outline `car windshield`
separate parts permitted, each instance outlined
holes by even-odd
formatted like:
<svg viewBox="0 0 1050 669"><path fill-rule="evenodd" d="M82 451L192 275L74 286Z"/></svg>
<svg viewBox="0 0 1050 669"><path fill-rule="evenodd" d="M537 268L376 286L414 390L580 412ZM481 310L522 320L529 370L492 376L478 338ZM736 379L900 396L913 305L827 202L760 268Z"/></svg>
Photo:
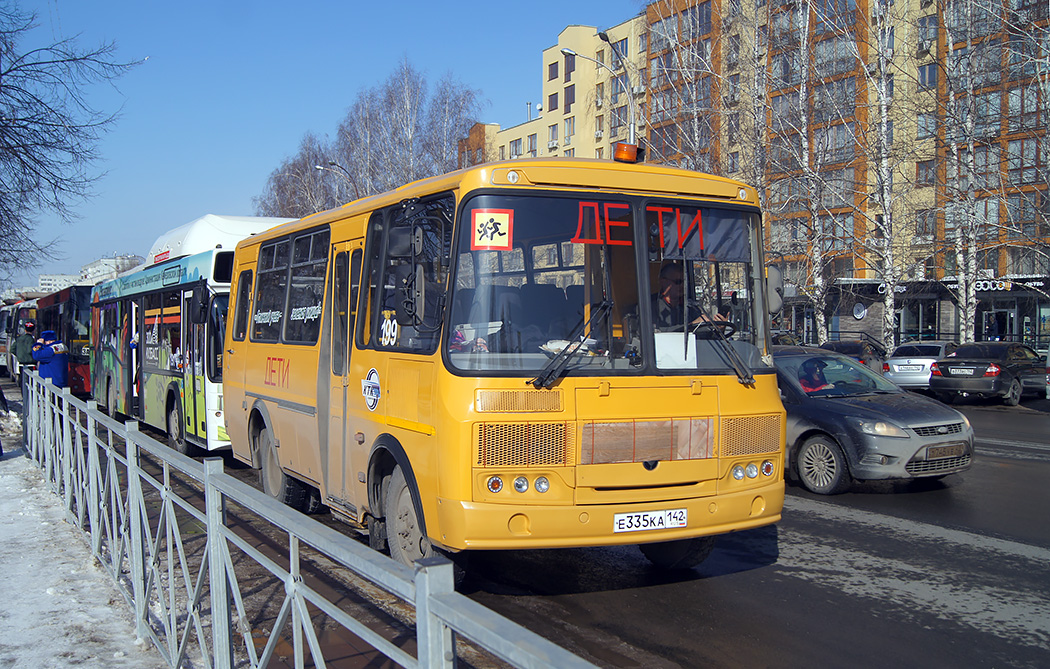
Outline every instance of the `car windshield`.
<svg viewBox="0 0 1050 669"><path fill-rule="evenodd" d="M558 196L497 193L472 196L461 205L461 221L448 302L449 324L445 345L449 366L462 371L538 374L535 380L547 386L559 375L576 373L633 374L666 370L745 376L760 370L772 371L761 359L765 342L762 294L751 287L762 284L757 214L677 200L564 194Z"/></svg>
<svg viewBox="0 0 1050 669"><path fill-rule="evenodd" d="M871 371L868 367L848 358L838 356L818 354L814 355L803 355L775 356L775 362L778 372L796 387L811 396L828 396L832 397L853 396L880 393L895 393L902 392L896 385Z"/></svg>
<svg viewBox="0 0 1050 669"><path fill-rule="evenodd" d="M940 357L942 348L937 345L902 345L895 350L892 355L894 357Z"/></svg>
<svg viewBox="0 0 1050 669"><path fill-rule="evenodd" d="M974 343L960 346L948 357L963 358L990 359L997 360L1006 358L1008 347L999 345Z"/></svg>

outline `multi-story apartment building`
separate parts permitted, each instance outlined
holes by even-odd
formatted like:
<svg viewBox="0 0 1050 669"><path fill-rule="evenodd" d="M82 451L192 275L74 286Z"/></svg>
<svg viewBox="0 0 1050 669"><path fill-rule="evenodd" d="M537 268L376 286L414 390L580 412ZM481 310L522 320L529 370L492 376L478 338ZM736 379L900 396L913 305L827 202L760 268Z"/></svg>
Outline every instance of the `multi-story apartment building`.
<svg viewBox="0 0 1050 669"><path fill-rule="evenodd" d="M782 325L814 336L814 327L882 335L886 304L894 310L885 321L898 338L932 336L1021 339L1045 348L1050 342L1050 278L1045 129L1047 114L1047 8L1022 0L1011 0L995 9L994 3L960 0L942 5L932 0L856 2L852 0L667 0L648 4L650 67L648 116L650 157L753 182L766 192L767 226L773 258L785 266L796 293ZM971 322L963 315L969 294Z"/></svg>
<svg viewBox="0 0 1050 669"><path fill-rule="evenodd" d="M503 129L494 124L478 124L459 144L460 166L524 157L570 156L594 158L611 158L614 143L628 140L633 114L637 139L644 138L645 92L648 32L644 15L639 15L603 32L608 41L602 40L596 27L575 25L566 27L559 35L557 43L542 52L542 94L535 107L530 103L527 109L528 119L523 123Z"/></svg>
<svg viewBox="0 0 1050 669"><path fill-rule="evenodd" d="M912 337L1015 338L1046 348L1050 343L1050 164L1050 147L1044 139L1050 101L1047 5L1029 0L951 0L656 0L642 14L600 34L589 26L568 26L542 55L542 95L536 115L514 127L480 126L460 146L461 165L526 156L611 157L611 144L624 139L633 107L646 159L721 174L753 183L764 191L771 258L785 268L793 292L780 324L815 341L818 330ZM626 69L619 69L610 42L625 56Z"/></svg>

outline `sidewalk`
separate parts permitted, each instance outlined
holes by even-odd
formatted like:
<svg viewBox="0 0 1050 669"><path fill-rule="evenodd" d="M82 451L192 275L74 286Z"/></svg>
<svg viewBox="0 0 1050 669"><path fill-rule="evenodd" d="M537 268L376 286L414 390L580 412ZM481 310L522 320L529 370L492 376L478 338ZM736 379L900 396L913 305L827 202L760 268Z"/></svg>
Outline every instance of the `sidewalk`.
<svg viewBox="0 0 1050 669"><path fill-rule="evenodd" d="M66 521L61 500L49 490L34 462L22 456L19 389L6 378L1 385L13 412L0 412L0 439L5 453L0 458L0 606L0 666L4 669L57 669L72 666L152 669L167 666L149 641L137 639L131 611L109 577L95 564L85 535Z"/></svg>

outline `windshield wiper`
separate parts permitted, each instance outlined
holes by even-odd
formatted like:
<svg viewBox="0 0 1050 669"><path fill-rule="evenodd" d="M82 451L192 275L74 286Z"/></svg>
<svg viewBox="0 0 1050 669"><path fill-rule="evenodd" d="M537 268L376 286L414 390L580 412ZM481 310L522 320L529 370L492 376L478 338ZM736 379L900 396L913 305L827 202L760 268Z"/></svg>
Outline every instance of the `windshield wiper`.
<svg viewBox="0 0 1050 669"><path fill-rule="evenodd" d="M694 335L698 329L708 323L713 323L705 327L714 331L716 336L712 341L718 341L720 350L725 354L726 360L733 369L738 378L739 382L744 385L753 385L755 382L752 371L750 368L725 336L721 328L713 321L706 321L698 324L692 331Z"/></svg>
<svg viewBox="0 0 1050 669"><path fill-rule="evenodd" d="M610 310L612 306L611 300L604 300L594 307L590 317L575 328L568 338L569 343L550 359L539 375L529 381L535 388L549 388L561 375L568 363L571 354L580 350L584 343L580 338L590 325Z"/></svg>

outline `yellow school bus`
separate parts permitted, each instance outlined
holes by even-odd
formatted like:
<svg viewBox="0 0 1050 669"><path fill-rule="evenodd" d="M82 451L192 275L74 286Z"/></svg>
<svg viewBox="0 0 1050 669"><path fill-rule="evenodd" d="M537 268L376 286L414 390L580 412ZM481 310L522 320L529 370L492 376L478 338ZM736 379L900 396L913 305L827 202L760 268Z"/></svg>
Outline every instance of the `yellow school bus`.
<svg viewBox="0 0 1050 669"><path fill-rule="evenodd" d="M668 167L568 158L492 163L424 180L274 228L237 244L225 357L225 418L236 458L257 468L265 491L304 512L325 505L406 565L433 552L638 544L652 563L669 569L695 566L710 552L714 535L778 522L784 498L784 417L769 349L769 287L763 263L762 223L756 190L736 181Z"/></svg>

